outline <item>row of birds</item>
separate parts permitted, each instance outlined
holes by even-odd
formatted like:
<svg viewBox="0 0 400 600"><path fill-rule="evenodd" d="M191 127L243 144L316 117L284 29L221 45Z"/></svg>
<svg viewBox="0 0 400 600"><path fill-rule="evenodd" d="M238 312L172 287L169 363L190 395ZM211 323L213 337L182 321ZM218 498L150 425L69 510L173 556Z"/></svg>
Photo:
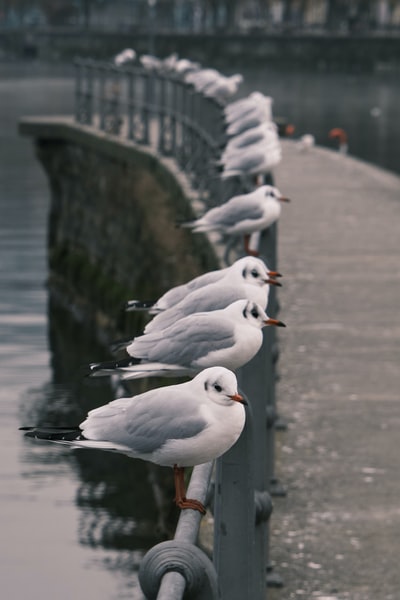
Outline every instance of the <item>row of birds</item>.
<svg viewBox="0 0 400 600"><path fill-rule="evenodd" d="M155 302L129 301L126 308L130 311L146 310L151 317L142 334L131 340L116 343L111 347L115 354L123 356L111 361L92 363L87 374L91 377L118 375L122 381L159 376L183 376L191 378L183 383L156 388L130 398L120 398L91 411L79 427L66 428L30 427L24 429L29 437L49 440L79 448L99 448L118 452L174 468L175 498L177 506L205 512L204 506L197 500L185 498L184 468L211 461L226 452L237 440L245 424L245 399L239 394L235 371L251 360L258 352L263 342L262 329L267 326L286 326L280 321L267 315L270 285L280 286L278 272L270 270L250 247L250 236L269 227L279 218L282 201L288 201L274 186L261 185L251 192L235 196L196 219L179 223L180 227L187 228L195 233L217 231L229 236L244 235L246 255L228 267L206 273L185 284L172 288ZM272 99L256 92L248 97L226 105L223 109L228 141L220 159L224 176L267 173L280 157L277 129L272 120ZM225 99L237 90L241 77L226 78L212 69L204 69L172 54L160 64L154 57L141 56L141 63L146 68L176 70L198 91L211 97L223 86ZM118 67L137 58L135 52L128 48L114 59Z"/></svg>
<svg viewBox="0 0 400 600"><path fill-rule="evenodd" d="M119 67L138 61L146 70L178 76L197 92L207 98L213 98L223 105L224 121L224 148L217 164L222 172L220 176L224 179L237 176L250 176L267 174L281 161L282 155L277 126L272 117L272 109L273 99L259 92L253 92L248 97L227 103L230 98L236 93L244 77L238 73L227 77L215 69L202 68L200 64L185 58L179 58L176 53L162 59L149 55L137 56L135 50L127 48L114 58L115 65Z"/></svg>
<svg viewBox="0 0 400 600"><path fill-rule="evenodd" d="M190 376L189 380L183 383L156 388L132 397L120 398L91 411L79 427L24 427L27 436L68 445L74 448L94 448L118 452L165 466L173 467L175 487L175 502L180 509L190 508L205 513L205 508L198 500L186 498L184 482L184 469L213 460L227 451L239 438L245 423L245 400L239 393L235 371L253 358L259 350L263 342L262 329L267 326L286 326L282 322L266 315L270 285L280 285L278 272L269 270L264 261L257 257L245 256L228 267L203 274L185 284L172 288L155 302L128 301L126 310L147 310L152 317L142 334L123 344L125 357L117 360L90 364L89 377L118 374L123 380L162 376ZM119 352L122 348L119 341L113 349Z"/></svg>

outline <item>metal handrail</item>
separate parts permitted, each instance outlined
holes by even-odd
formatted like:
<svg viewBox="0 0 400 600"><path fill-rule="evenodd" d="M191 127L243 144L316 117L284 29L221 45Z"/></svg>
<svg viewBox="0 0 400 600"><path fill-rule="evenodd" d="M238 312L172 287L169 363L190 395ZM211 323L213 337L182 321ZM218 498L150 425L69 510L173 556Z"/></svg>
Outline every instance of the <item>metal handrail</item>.
<svg viewBox="0 0 400 600"><path fill-rule="evenodd" d="M275 395L275 371L278 352L274 328L267 328L264 334L265 343L255 358L238 372L239 387L251 400L244 431L235 446L217 461L215 472L213 564L196 545L201 515L195 511L182 511L174 540L157 545L146 554L140 569L140 581L146 597L161 600L178 600L190 588L191 598L202 600L218 598L225 600L265 600L266 570L269 557L268 521L272 510L270 493L274 476L274 423L276 418ZM248 192L255 184L244 178L222 181L215 166L223 139L223 105L203 96L178 77L171 74L148 72L138 66L118 68L111 64L85 60L76 60L77 77L75 117L79 123L93 125L111 135L118 135L139 144L146 144L161 155L172 157L188 178L207 207L223 203L231 194ZM213 465L207 463L193 470L188 492L191 496L205 502ZM273 226L261 236L260 251L271 269L276 269L277 227ZM275 290L271 289L268 311L274 316L278 309Z"/></svg>

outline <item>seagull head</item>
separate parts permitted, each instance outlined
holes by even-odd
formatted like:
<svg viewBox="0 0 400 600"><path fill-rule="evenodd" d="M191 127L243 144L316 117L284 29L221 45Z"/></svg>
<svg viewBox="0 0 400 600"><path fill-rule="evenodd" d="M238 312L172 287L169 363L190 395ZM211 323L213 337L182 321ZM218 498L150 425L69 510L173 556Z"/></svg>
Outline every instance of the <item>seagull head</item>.
<svg viewBox="0 0 400 600"><path fill-rule="evenodd" d="M238 263L237 267L240 268L240 273L243 280L246 284L262 287L266 285L274 285L281 286L281 284L272 278L281 276L278 272L269 270L263 260L256 257L252 257L245 257L236 261Z"/></svg>
<svg viewBox="0 0 400 600"><path fill-rule="evenodd" d="M202 387L205 392L207 399L218 404L228 406L234 403L238 402L242 404L247 404L246 400L238 393L238 386L236 377L234 373L225 367L216 366L202 370L193 380L193 383Z"/></svg>
<svg viewBox="0 0 400 600"><path fill-rule="evenodd" d="M224 309L224 312L236 321L242 322L244 321L248 325L260 329L268 325L271 325L285 327L284 323L275 319L270 318L259 304L255 302L246 300L237 300Z"/></svg>
<svg viewBox="0 0 400 600"><path fill-rule="evenodd" d="M266 198L272 198L281 202L290 202L290 199L282 195L278 188L268 185L262 186L263 188L263 192Z"/></svg>

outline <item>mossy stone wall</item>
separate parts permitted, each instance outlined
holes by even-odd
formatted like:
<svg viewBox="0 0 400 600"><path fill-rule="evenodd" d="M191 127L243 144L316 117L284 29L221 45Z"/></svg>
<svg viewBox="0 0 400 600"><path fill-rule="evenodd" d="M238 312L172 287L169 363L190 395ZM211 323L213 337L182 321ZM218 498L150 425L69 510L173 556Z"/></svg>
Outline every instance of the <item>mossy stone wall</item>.
<svg viewBox="0 0 400 600"><path fill-rule="evenodd" d="M179 180L155 155L132 144L89 128L66 122L26 119L20 123L20 133L33 136L36 141L37 154L48 176L51 190L51 202L48 231L49 287L52 298L69 309L82 324L96 329L101 340L107 342L119 335L132 335L132 331L140 329L143 316L135 316L123 310L124 303L130 298L155 299L172 286L182 283L201 273L220 266L207 237L176 228L175 220L192 216L191 202Z"/></svg>

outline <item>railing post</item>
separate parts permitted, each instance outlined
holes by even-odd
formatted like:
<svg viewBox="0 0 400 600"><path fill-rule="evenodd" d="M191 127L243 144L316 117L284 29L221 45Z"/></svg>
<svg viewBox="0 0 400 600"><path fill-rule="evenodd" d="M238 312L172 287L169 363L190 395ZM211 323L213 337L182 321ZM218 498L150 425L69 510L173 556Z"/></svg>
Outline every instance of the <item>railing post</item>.
<svg viewBox="0 0 400 600"><path fill-rule="evenodd" d="M219 600L217 575L215 569L210 559L196 545L200 523L202 516L198 511L188 510L182 510L180 516L173 541L159 543L147 553L141 563L139 573L139 580L143 591L148 599L167 600L180 600L187 591L192 600ZM187 492L188 497L196 498L205 504L214 463L208 463L194 467Z"/></svg>
<svg viewBox="0 0 400 600"><path fill-rule="evenodd" d="M107 73L106 68L104 64L100 64L98 67L99 75L99 111L100 115L99 126L100 130L105 131L106 127L106 100L105 96L106 92L106 79Z"/></svg>
<svg viewBox="0 0 400 600"><path fill-rule="evenodd" d="M219 578L221 600L265 600L265 577L260 580L258 564L264 560L257 555L258 550L255 534L256 513L255 492L255 464L258 459L254 452L254 419L253 402L250 397L246 411L246 425L237 443L217 461L214 509L214 562Z"/></svg>

